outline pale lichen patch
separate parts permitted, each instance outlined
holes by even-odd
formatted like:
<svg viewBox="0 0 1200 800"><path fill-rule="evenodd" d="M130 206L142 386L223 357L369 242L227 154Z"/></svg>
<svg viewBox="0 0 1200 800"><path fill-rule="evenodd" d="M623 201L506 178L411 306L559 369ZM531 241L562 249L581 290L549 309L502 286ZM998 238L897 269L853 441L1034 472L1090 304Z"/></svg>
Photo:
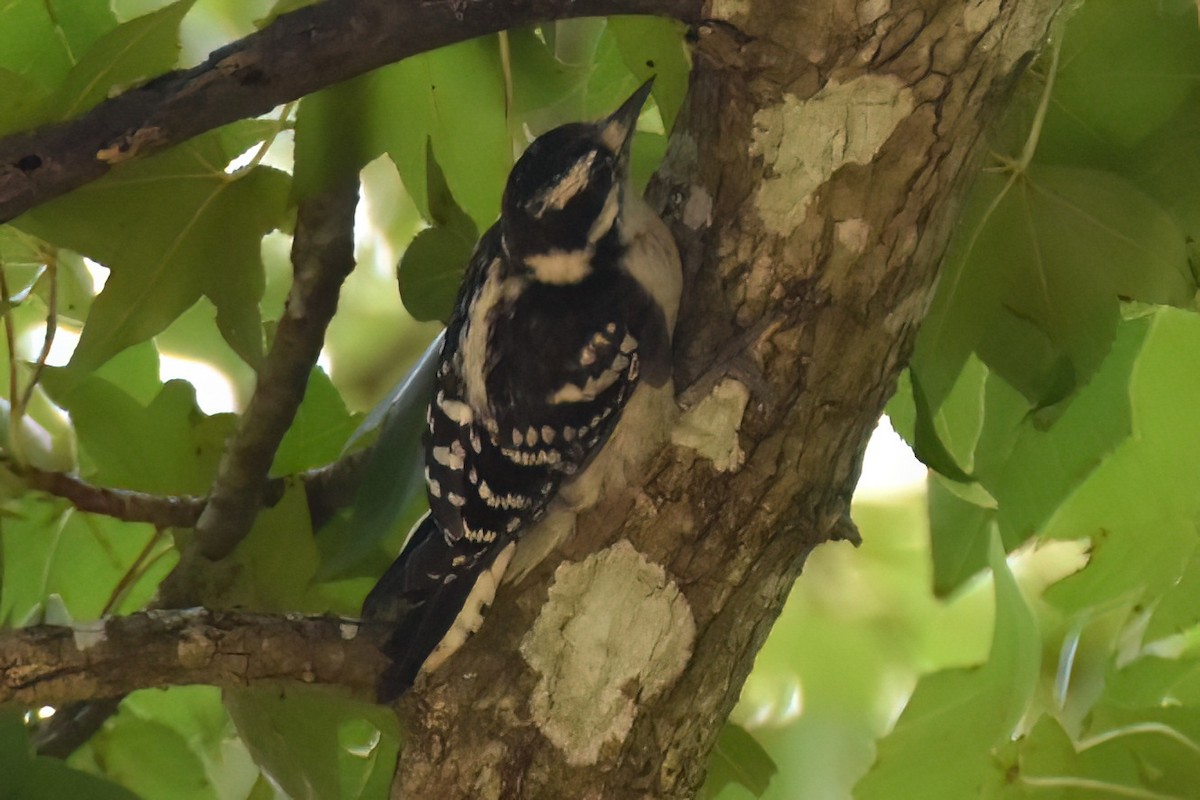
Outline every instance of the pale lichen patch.
<svg viewBox="0 0 1200 800"><path fill-rule="evenodd" d="M735 22L750 15L751 9L751 0L712 0L709 16L714 19Z"/></svg>
<svg viewBox="0 0 1200 800"><path fill-rule="evenodd" d="M866 249L871 231L870 226L864 219L857 218L838 221L835 225L835 237L838 244L853 255L861 255Z"/></svg>
<svg viewBox="0 0 1200 800"><path fill-rule="evenodd" d="M681 416L671 435L672 442L679 446L691 448L702 456L711 460L715 469L719 471L736 471L744 463L745 455L740 447L739 438L740 426L750 394L746 386L732 378L727 378L714 388L710 394Z"/></svg>
<svg viewBox="0 0 1200 800"><path fill-rule="evenodd" d="M655 696L681 673L691 655L695 634L695 621L686 599L661 566L651 563L625 539L579 562L560 565L538 619L521 643L521 654L540 679L530 699L530 714L541 732L562 751L568 764L580 766L595 764L605 743L620 742L629 733L636 713L635 695L639 703Z"/></svg>
<svg viewBox="0 0 1200 800"><path fill-rule="evenodd" d="M844 83L832 81L807 100L802 101L791 95L785 95L783 102L755 112L751 153L764 159L769 170L756 194L755 205L764 224L771 233L783 236L790 234L803 220L813 193L844 165L868 163L915 106L912 90L895 76L866 75Z"/></svg>
<svg viewBox="0 0 1200 800"><path fill-rule="evenodd" d="M690 190L682 212L682 220L685 226L693 230L698 230L703 227L711 226L712 222L713 198L703 186L693 185Z"/></svg>

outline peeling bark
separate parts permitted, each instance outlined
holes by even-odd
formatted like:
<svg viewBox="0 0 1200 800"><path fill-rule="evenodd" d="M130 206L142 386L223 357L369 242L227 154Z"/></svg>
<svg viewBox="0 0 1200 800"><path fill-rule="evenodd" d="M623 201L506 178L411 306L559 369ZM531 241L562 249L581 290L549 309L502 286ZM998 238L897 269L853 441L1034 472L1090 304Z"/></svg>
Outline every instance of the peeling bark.
<svg viewBox="0 0 1200 800"><path fill-rule="evenodd" d="M713 0L705 10L690 95L653 194L676 229L688 280L677 338L676 378L680 386L715 387L730 373L751 392L735 441L745 458L721 460L693 442L657 447L641 475L572 522L547 558L501 589L493 615L478 636L400 704L410 731L392 792L394 797L575 798L692 797L702 783L709 751L809 551L824 540L856 536L847 512L865 444L912 348L965 187L973 176L983 132L1008 98L1016 78L1043 43L1060 0L817 0L801 3L758 0ZM621 686L634 716L625 734L607 736L585 759L575 744L604 727L613 707L609 693L580 696L573 711L574 736L548 735L538 703L540 680L571 663L572 647L540 648L535 670L521 655L520 643L558 596L563 577L621 539L681 591L696 628L690 658L679 673L664 665L654 692L640 676ZM614 597L577 597L574 626L603 626ZM616 646L622 631L604 632Z"/></svg>

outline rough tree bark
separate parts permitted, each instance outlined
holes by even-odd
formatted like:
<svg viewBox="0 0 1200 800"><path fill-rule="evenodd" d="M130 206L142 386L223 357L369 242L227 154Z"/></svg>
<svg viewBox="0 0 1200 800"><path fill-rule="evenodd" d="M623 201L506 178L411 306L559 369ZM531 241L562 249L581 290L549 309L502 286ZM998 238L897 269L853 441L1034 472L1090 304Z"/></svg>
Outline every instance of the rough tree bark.
<svg viewBox="0 0 1200 800"><path fill-rule="evenodd" d="M704 13L690 94L655 191L680 240L688 283L677 343L677 380L713 388L650 461L645 475L576 520L576 531L550 557L503 590L481 635L401 704L409 732L394 786L393 797L550 798L692 797L701 784L709 751L810 549L829 538L854 538L848 507L865 443L912 347L965 186L975 170L985 128L1003 106L1017 77L1041 47L1062 0L711 0ZM757 362L759 380L745 377L747 362ZM749 356L731 370L729 355Z"/></svg>

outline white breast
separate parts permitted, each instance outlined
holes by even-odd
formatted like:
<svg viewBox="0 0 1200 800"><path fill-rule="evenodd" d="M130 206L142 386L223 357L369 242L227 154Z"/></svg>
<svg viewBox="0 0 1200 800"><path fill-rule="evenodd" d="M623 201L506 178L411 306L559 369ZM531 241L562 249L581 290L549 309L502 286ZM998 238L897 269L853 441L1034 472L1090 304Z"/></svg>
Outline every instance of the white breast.
<svg viewBox="0 0 1200 800"><path fill-rule="evenodd" d="M621 223L622 240L628 248L626 265L630 273L663 309L669 331L673 332L678 313L682 284L682 269L677 247L667 227L630 184L626 185Z"/></svg>

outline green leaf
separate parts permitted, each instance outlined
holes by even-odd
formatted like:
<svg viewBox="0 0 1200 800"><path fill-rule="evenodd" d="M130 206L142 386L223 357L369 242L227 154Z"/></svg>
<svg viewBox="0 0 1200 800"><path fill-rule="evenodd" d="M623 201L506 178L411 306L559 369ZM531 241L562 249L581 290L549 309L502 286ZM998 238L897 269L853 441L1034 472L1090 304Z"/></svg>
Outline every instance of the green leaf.
<svg viewBox="0 0 1200 800"><path fill-rule="evenodd" d="M1107 677L1102 703L1112 708L1123 709L1139 709L1149 707L1161 707L1165 704L1193 707L1200 705L1200 660L1194 657L1172 658L1145 656L1117 669L1113 669Z"/></svg>
<svg viewBox="0 0 1200 800"><path fill-rule="evenodd" d="M1200 624L1200 553L1193 553L1179 579L1163 596L1155 607L1145 634L1147 641L1153 641L1168 636L1180 634Z"/></svg>
<svg viewBox="0 0 1200 800"><path fill-rule="evenodd" d="M233 430L233 415L204 416L196 409L194 388L185 381L171 381L165 384L149 404L144 405L119 386L102 377L92 376L72 387L59 389L59 374L47 374L47 386L56 402L71 413L81 445L96 467L95 480L104 485L165 494L205 494L211 485L224 440Z"/></svg>
<svg viewBox="0 0 1200 800"><path fill-rule="evenodd" d="M1042 530L1057 509L1132 431L1128 405L1120 401L1126 394L1131 364L1142 343L1135 329L1122 326L1107 358L1088 385L1059 410L1057 418L1047 423L1031 412L1030 402L996 374L987 375L983 407L983 422L974 451L975 473L983 494L972 496L948 482L932 482L930 489L931 530L937 593L945 596L986 565L984 524L995 520L1005 547L1009 552ZM947 414L964 414L968 420L954 424L976 426L978 414L971 406L946 405Z"/></svg>
<svg viewBox="0 0 1200 800"><path fill-rule="evenodd" d="M683 23L661 17L641 16L614 16L608 18L607 30L612 36L628 70L638 79L643 81L653 76L655 81L652 93L662 118L665 132L671 131L687 90L691 64L684 38L687 28Z"/></svg>
<svg viewBox="0 0 1200 800"><path fill-rule="evenodd" d="M173 68L179 56L179 25L196 0L179 0L158 11L136 18L117 27L94 44L73 67L51 101L52 116L62 119L78 116L108 97L111 93L145 81Z"/></svg>
<svg viewBox="0 0 1200 800"><path fill-rule="evenodd" d="M106 0L4 0L0 5L0 67L16 73L49 89L56 87L86 50L102 35L116 26L116 20Z"/></svg>
<svg viewBox="0 0 1200 800"><path fill-rule="evenodd" d="M384 152L390 127L396 124L395 113L388 113L397 101L389 92L389 68L383 68L306 96L301 100L297 111L295 135L295 166L293 190L293 200L312 196L323 191L341 178L355 175L369 162Z"/></svg>
<svg viewBox="0 0 1200 800"><path fill-rule="evenodd" d="M509 65L512 84L511 112L515 139L521 125L528 125L531 131L542 132L559 123L564 118L577 117L583 114L582 100L590 70L587 64L567 63L556 57L549 43L539 36L531 26L508 31Z"/></svg>
<svg viewBox="0 0 1200 800"><path fill-rule="evenodd" d="M98 181L25 214L16 224L22 229L107 265L112 271L104 289L95 300L70 367L88 373L123 349L161 332L204 293L218 307L217 323L227 341L249 364L261 359L262 345L258 306L264 286L259 245L264 234L286 224L289 180L285 174L259 165L232 175L224 171L229 161L276 131L276 124L264 121L243 121L204 135L160 155L123 166Z"/></svg>
<svg viewBox="0 0 1200 800"><path fill-rule="evenodd" d="M1117 339L1130 341L1124 366L1127 386L1123 395L1115 391L1108 397L1121 399L1132 421L1132 432L1057 510L1041 534L1047 538L1091 538L1092 555L1088 567L1051 588L1046 597L1067 611L1087 608L1105 599L1146 594L1153 598L1175 583L1197 548L1196 521L1200 516L1200 493L1195 492L1194 477L1200 470L1200 422L1192 412L1194 398L1200 395L1200 316L1170 308L1141 311L1123 324ZM1079 418L1081 429L1090 420Z"/></svg>
<svg viewBox="0 0 1200 800"><path fill-rule="evenodd" d="M1107 754L1095 751L1078 753L1075 745L1057 720L1047 715L1042 717L1019 746L1019 764L1011 768L1011 774L1036 797L1042 794L1035 789L1048 780L1054 786L1063 788L1073 786L1091 796L1108 797L1162 797L1163 795L1141 793L1138 765L1130 752L1122 746Z"/></svg>
<svg viewBox="0 0 1200 800"><path fill-rule="evenodd" d="M145 690L133 693L123 700L118 713L80 749L70 757L72 766L117 780L144 798L173 797L220 800L245 800L262 776L247 750L237 737L235 728L222 705L220 690L207 686L177 686L162 690Z"/></svg>
<svg viewBox="0 0 1200 800"><path fill-rule="evenodd" d="M5 776L4 786L0 786L0 799L5 800L19 800L20 796L19 792L27 781L33 755L33 750L29 743L22 710L9 706L0 706L0 773Z"/></svg>
<svg viewBox="0 0 1200 800"><path fill-rule="evenodd" d="M429 228L419 233L405 251L398 269L398 279L405 308L416 319L422 321L448 319L467 263L471 256L473 244L448 228Z"/></svg>
<svg viewBox="0 0 1200 800"><path fill-rule="evenodd" d="M290 475L335 461L341 453L346 442L357 426L357 421L347 410L340 394L320 367L312 369L304 397L293 421L276 452L272 470L274 475Z"/></svg>
<svg viewBox="0 0 1200 800"><path fill-rule="evenodd" d="M44 106L50 94L42 85L31 79L12 70L0 67L0 106L6 110L0 121L0 136L6 134L35 127L46 121Z"/></svg>
<svg viewBox="0 0 1200 800"><path fill-rule="evenodd" d="M100 800L138 800L137 796L114 784L71 768L59 759L34 756L22 716L17 710L0 710L0 775L4 775L4 781L0 782L0 800L61 800L65 798L84 798Z"/></svg>
<svg viewBox="0 0 1200 800"><path fill-rule="evenodd" d="M291 797L330 800L374 800L377 791L389 783L398 751L399 734L395 714L387 708L357 701L326 691L289 684L276 690L247 689L226 692L225 704L259 766Z"/></svg>
<svg viewBox="0 0 1200 800"><path fill-rule="evenodd" d="M476 225L456 204L430 146L427 148L427 195L429 206L429 217L434 226L418 233L406 249L398 267L398 280L405 307L414 318L421 321L444 320L449 317L464 272L471 257L478 235Z"/></svg>
<svg viewBox="0 0 1200 800"><path fill-rule="evenodd" d="M386 151L396 164L406 188L429 220L433 218L425 188L431 180L427 174L427 142L431 142L434 156L452 193L480 230L489 226L498 216L500 200L513 158L506 118L506 99L499 47L495 36L474 39L408 58L381 71L397 116L385 131Z"/></svg>
<svg viewBox="0 0 1200 800"><path fill-rule="evenodd" d="M934 593L940 597L948 596L987 565L988 540L996 518L995 508L989 508L966 499L953 489L961 485L934 473L927 483L929 520L932 534L932 550L934 570Z"/></svg>
<svg viewBox="0 0 1200 800"><path fill-rule="evenodd" d="M1188 305L1195 289L1187 267L1183 234L1163 209L1117 175L1075 168L1034 168L1010 185L997 176L982 176L974 192L962 232L954 244L928 318L919 335L912 363L933 408L939 407L973 349L983 361L1038 405L1052 405L1086 382L1109 351L1118 316L1119 298Z"/></svg>
<svg viewBox="0 0 1200 800"><path fill-rule="evenodd" d="M963 471L955 461L954 457L946 448L937 432L934 412L922 387L919 373L910 372L910 377L916 414L915 419L913 449L918 458L927 466L944 476L956 481L967 483L973 480L971 476ZM939 415L945 427L946 415Z"/></svg>
<svg viewBox="0 0 1200 800"><path fill-rule="evenodd" d="M968 669L947 670L923 677L892 732L879 743L877 759L869 772L856 788L855 797L867 800L873 798L918 797L933 800L981 796L981 784L998 787L1005 776L995 773L994 755L1005 747L1032 700L1040 666L1040 641L1036 622L1006 564L999 536L993 534L988 553L995 583L995 619L990 657L984 665Z"/></svg>
<svg viewBox="0 0 1200 800"><path fill-rule="evenodd" d="M619 106L643 81L629 71L617 39L606 25L595 44L593 60L584 92L583 105L577 119L596 119L609 114ZM588 20L567 20L565 24L584 22Z"/></svg>
<svg viewBox="0 0 1200 800"><path fill-rule="evenodd" d="M68 250L58 250L57 255L57 310L60 322L65 321L81 325L86 318L94 297L93 281L81 255ZM49 282L44 276L34 288L45 303L49 304Z"/></svg>
<svg viewBox="0 0 1200 800"><path fill-rule="evenodd" d="M175 798L182 800L211 800L213 796L204 767L185 738L172 728L160 722L134 718L125 719L97 741L94 747L95 756L104 766L105 774L144 797Z"/></svg>
<svg viewBox="0 0 1200 800"><path fill-rule="evenodd" d="M1194 83L1189 77L1200 72L1200 32L1197 28L1194 6L1189 16L1166 12L1159 0L1087 0L1070 21L1064 37L1058 73L1039 146L1039 158L1068 163L1080 163L1086 158L1092 163L1111 163L1121 150L1142 142L1148 134L1164 126L1193 93Z"/></svg>
<svg viewBox="0 0 1200 800"><path fill-rule="evenodd" d="M97 619L116 587L143 549L156 535L153 526L122 522L103 516L84 514L65 507L63 503L28 498L0 520L0 546L3 552L3 591L0 595L0 620L20 621L26 619L52 594L59 594L74 619ZM135 609L148 600L173 563L172 558L162 558L128 590L116 611ZM169 547L164 540L154 550L158 554L164 553Z"/></svg>
<svg viewBox="0 0 1200 800"><path fill-rule="evenodd" d="M506 98L496 37L483 37L410 57L305 99L298 112L296 136L296 195L312 194L338 175L353 174L384 151L398 167L406 188L424 217L433 222L427 190L427 147L430 142L450 188L480 229L491 224L498 214L500 198L513 159L506 118Z"/></svg>
<svg viewBox="0 0 1200 800"><path fill-rule="evenodd" d="M728 722L722 728L712 754L705 789L708 796L714 796L728 784L735 783L744 787L757 797L763 796L778 768L772 759L750 732L738 725Z"/></svg>
<svg viewBox="0 0 1200 800"><path fill-rule="evenodd" d="M87 798L91 800L140 800L136 795L117 785L69 768L61 760L45 757L38 757L33 760L28 773L26 785L21 788L19 800L62 800L66 798Z"/></svg>
<svg viewBox="0 0 1200 800"><path fill-rule="evenodd" d="M297 480L290 480L282 500L273 507L260 512L250 533L237 547L229 560L238 568L236 582L223 599L225 604L278 612L325 612L325 608L314 605L315 598L309 598L310 588L318 566L319 556L310 521L304 486Z"/></svg>

